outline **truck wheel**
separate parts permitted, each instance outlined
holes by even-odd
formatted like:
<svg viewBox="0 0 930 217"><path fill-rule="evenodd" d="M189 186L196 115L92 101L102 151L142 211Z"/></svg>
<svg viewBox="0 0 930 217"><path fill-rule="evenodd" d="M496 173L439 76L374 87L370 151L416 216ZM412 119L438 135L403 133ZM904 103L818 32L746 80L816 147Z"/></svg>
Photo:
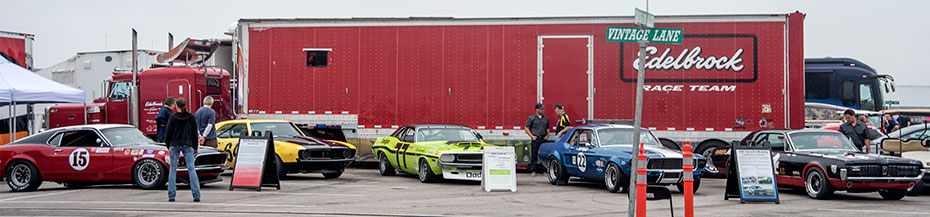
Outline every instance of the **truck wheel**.
<svg viewBox="0 0 930 217"><path fill-rule="evenodd" d="M553 157L550 161L547 168L548 170L548 174L547 176L551 184L560 186L567 185L568 181L568 176L565 174L562 166L557 159Z"/></svg>
<svg viewBox="0 0 930 217"><path fill-rule="evenodd" d="M435 174L433 172L430 166L427 161L428 160L422 159L420 160L419 173L419 178L421 182L426 183L431 183L435 182L440 178Z"/></svg>
<svg viewBox="0 0 930 217"><path fill-rule="evenodd" d="M925 183L922 178L913 186L908 189L907 196L917 196L923 193Z"/></svg>
<svg viewBox="0 0 930 217"><path fill-rule="evenodd" d="M34 191L42 184L42 180L38 170L32 163L22 160L12 162L7 168L6 181L12 192L17 192Z"/></svg>
<svg viewBox="0 0 930 217"><path fill-rule="evenodd" d="M168 172L164 165L157 161L152 159L144 159L136 163L133 169L133 180L136 185L143 189L149 190L156 189L161 189L167 182Z"/></svg>
<svg viewBox="0 0 930 217"><path fill-rule="evenodd" d="M621 192L627 192L629 184L629 179L621 170L616 164L611 162L608 166L605 172L605 184L609 192L614 192L612 193Z"/></svg>
<svg viewBox="0 0 930 217"><path fill-rule="evenodd" d="M727 171L722 171L715 166L711 157L714 151L718 148L727 146L726 144L716 141L711 141L699 147L699 150L693 150L694 153L700 154L706 158L708 162L706 163L705 170L703 176L708 177L721 178L726 176Z"/></svg>
<svg viewBox="0 0 930 217"><path fill-rule="evenodd" d="M392 176L396 174L396 170L391 164L383 152L379 154L379 171L382 176Z"/></svg>
<svg viewBox="0 0 930 217"><path fill-rule="evenodd" d="M816 199L827 199L833 196L834 190L833 186L829 182L827 178L824 174L819 168L814 167L807 170L805 181L805 188L807 193L811 198Z"/></svg>
<svg viewBox="0 0 930 217"><path fill-rule="evenodd" d="M907 189L881 189L878 191L884 200L899 200L905 197L908 192Z"/></svg>
<svg viewBox="0 0 930 217"><path fill-rule="evenodd" d="M693 184L693 192L691 193L696 193L700 187L701 179L694 179ZM680 183L676 186L679 192L684 193L684 184L682 183Z"/></svg>
<svg viewBox="0 0 930 217"><path fill-rule="evenodd" d="M344 173L344 169L342 169L337 172L329 173L323 173L323 176L327 179L334 179L339 177Z"/></svg>

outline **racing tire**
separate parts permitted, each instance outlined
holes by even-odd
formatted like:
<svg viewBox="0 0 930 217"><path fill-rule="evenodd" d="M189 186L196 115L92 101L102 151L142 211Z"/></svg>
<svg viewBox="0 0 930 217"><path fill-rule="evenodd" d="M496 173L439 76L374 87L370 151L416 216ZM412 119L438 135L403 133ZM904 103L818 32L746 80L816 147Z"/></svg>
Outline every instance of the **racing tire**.
<svg viewBox="0 0 930 217"><path fill-rule="evenodd" d="M396 170L391 164L384 153L380 153L379 156L379 171L382 176L392 176L396 175Z"/></svg>
<svg viewBox="0 0 930 217"><path fill-rule="evenodd" d="M345 170L343 169L337 172L327 173L323 173L324 178L329 179L334 179L339 177L343 174Z"/></svg>
<svg viewBox="0 0 930 217"><path fill-rule="evenodd" d="M420 163L418 170L418 175L421 182L426 183L432 183L438 181L439 178L438 175L434 174L431 169L430 165L429 165L427 160L421 158Z"/></svg>
<svg viewBox="0 0 930 217"><path fill-rule="evenodd" d="M287 178L287 174L288 172L281 158L277 156L276 157L276 167L277 173L279 180L283 180Z"/></svg>
<svg viewBox="0 0 930 217"><path fill-rule="evenodd" d="M922 194L925 188L925 186L924 188L925 183L922 178L913 186L909 188L908 189L907 196L917 196Z"/></svg>
<svg viewBox="0 0 930 217"><path fill-rule="evenodd" d="M703 175L704 177L719 178L725 178L727 175L727 171L722 171L714 165L711 157L714 151L718 148L724 147L727 145L718 141L711 141L706 144L699 147L701 149L694 150L691 152L700 154L706 158L708 162L707 162L705 167L705 171Z"/></svg>
<svg viewBox="0 0 930 217"><path fill-rule="evenodd" d="M141 188L146 190L161 189L167 184L168 176L168 170L165 165L153 159L143 159L134 165L132 172L133 183Z"/></svg>
<svg viewBox="0 0 930 217"><path fill-rule="evenodd" d="M886 200L900 200L906 196L909 190L905 189L881 189L878 191L882 198Z"/></svg>
<svg viewBox="0 0 930 217"><path fill-rule="evenodd" d="M808 169L805 176L805 180L804 184L806 193L813 199L828 199L832 197L835 191L834 187L830 184L828 180L823 171L815 167L811 167L813 168Z"/></svg>
<svg viewBox="0 0 930 217"><path fill-rule="evenodd" d="M629 179L616 164L611 162L605 171L605 185L608 191L613 193L622 192L627 192L629 187Z"/></svg>
<svg viewBox="0 0 930 217"><path fill-rule="evenodd" d="M691 193L695 193L697 192L699 188L701 183L701 179L694 179L693 182L692 186L693 188L693 192ZM680 183L676 185L677 188L680 193L684 193L685 192L683 183Z"/></svg>
<svg viewBox="0 0 930 217"><path fill-rule="evenodd" d="M42 178L37 168L32 163L22 160L11 162L6 169L6 181L12 192L23 192L36 190L42 183Z"/></svg>
<svg viewBox="0 0 930 217"><path fill-rule="evenodd" d="M551 158L548 165L547 170L547 176L549 181L552 185L563 186L568 184L569 177L564 173L564 169L559 161L555 158Z"/></svg>

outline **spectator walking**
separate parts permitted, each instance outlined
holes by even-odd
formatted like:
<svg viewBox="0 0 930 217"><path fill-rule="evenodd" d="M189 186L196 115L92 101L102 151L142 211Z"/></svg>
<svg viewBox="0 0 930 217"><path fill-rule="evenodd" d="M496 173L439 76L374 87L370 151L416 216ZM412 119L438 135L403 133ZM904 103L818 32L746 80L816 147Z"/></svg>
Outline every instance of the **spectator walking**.
<svg viewBox="0 0 930 217"><path fill-rule="evenodd" d="M194 115L197 123L197 131L200 135L204 135L204 145L210 147L217 148L218 144L217 141L217 137L215 127L215 111L211 108L215 100L210 96L208 96L203 99L203 106L197 110ZM207 133L203 133L206 129Z"/></svg>
<svg viewBox="0 0 930 217"><path fill-rule="evenodd" d="M897 119L897 122L899 126L899 128L903 128L908 127L911 125L911 122L909 117L903 115L899 115Z"/></svg>
<svg viewBox="0 0 930 217"><path fill-rule="evenodd" d="M560 139L562 135L572 128L571 122L568 115L565 111L563 105L559 104L557 104L554 108L555 113L560 116L559 117L555 130L556 134L556 140Z"/></svg>
<svg viewBox="0 0 930 217"><path fill-rule="evenodd" d="M884 117L886 123L887 123L883 130L884 130L885 134L887 134L895 131L899 129L898 123L894 120L890 114L885 114Z"/></svg>
<svg viewBox="0 0 930 217"><path fill-rule="evenodd" d="M531 160L529 164L532 176L536 176L538 156L538 150L541 144L548 140L549 131L551 126L547 117L543 115L544 107L542 103L537 103L535 106L535 113L529 116L524 129L527 134L531 139Z"/></svg>
<svg viewBox="0 0 930 217"><path fill-rule="evenodd" d="M175 104L176 98L174 97L168 97L163 103L163 105L160 110L154 118L156 122L157 126L156 128L157 132L157 142L165 142L165 127L167 126L168 120L174 112L175 108Z"/></svg>
<svg viewBox="0 0 930 217"><path fill-rule="evenodd" d="M184 159L188 168L192 168L197 152L198 145L203 143L203 137L198 134L195 118L188 112L186 99L180 98L175 103L179 112L170 116L166 129L166 145L169 149L169 159L170 169L168 179L168 194L169 202L174 202L177 188L176 183L176 177L179 154L183 153ZM194 202L199 202L201 197L200 192L200 186L196 171L193 169L188 169L190 187L194 198Z"/></svg>
<svg viewBox="0 0 930 217"><path fill-rule="evenodd" d="M867 126L863 123L859 123L854 110L849 109L844 112L844 117L846 122L841 125L839 131L851 140L857 148L869 154L870 148L867 144L870 144L869 138L867 134Z"/></svg>

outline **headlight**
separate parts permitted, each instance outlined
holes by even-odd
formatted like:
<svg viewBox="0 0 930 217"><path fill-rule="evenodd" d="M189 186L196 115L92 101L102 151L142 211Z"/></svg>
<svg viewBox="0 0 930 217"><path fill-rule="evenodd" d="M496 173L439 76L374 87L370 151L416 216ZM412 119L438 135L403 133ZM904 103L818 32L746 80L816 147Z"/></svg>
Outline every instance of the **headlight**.
<svg viewBox="0 0 930 217"><path fill-rule="evenodd" d="M444 154L440 156L440 161L447 162L453 162L455 160L455 156L451 154Z"/></svg>
<svg viewBox="0 0 930 217"><path fill-rule="evenodd" d="M353 155L353 153L351 149L345 149L343 152L343 157L346 158L351 158Z"/></svg>
<svg viewBox="0 0 930 217"><path fill-rule="evenodd" d="M309 159L310 155L309 151L305 150L301 150L300 152L299 150L299 157L302 159Z"/></svg>

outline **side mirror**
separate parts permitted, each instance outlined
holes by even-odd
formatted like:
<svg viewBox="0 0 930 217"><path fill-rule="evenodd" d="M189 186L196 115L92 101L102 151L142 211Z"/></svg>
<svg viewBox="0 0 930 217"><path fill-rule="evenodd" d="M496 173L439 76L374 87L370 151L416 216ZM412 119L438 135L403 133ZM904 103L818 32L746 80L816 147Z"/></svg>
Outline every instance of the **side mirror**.
<svg viewBox="0 0 930 217"><path fill-rule="evenodd" d="M99 138L98 137L95 141L95 144L100 145L103 143L103 140Z"/></svg>

